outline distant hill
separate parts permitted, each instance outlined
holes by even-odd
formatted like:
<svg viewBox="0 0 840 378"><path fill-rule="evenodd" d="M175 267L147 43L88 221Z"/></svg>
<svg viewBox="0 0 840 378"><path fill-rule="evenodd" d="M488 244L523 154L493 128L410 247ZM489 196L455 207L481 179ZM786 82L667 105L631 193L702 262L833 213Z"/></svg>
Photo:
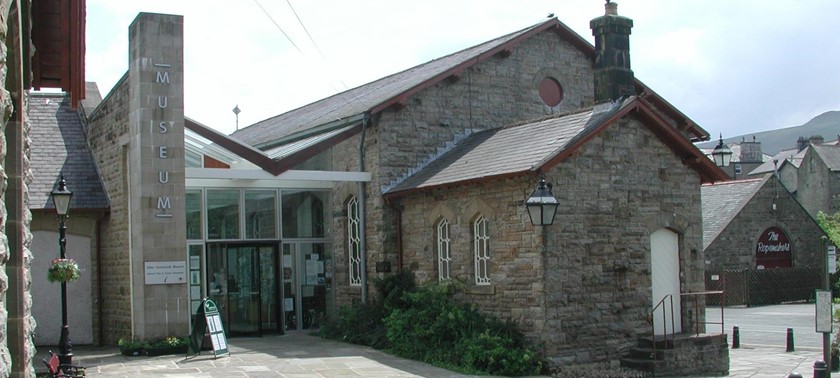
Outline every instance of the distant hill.
<svg viewBox="0 0 840 378"><path fill-rule="evenodd" d="M773 130L734 136L723 140L727 143L739 143L744 139L751 142L754 135L757 141L761 142L762 152L769 155L773 155L782 150L795 148L797 140L801 137L807 138L814 135L821 135L826 142L837 139L840 134L840 111L829 111L815 117L803 125ZM717 145L718 141L713 135L712 141L698 144L696 145L701 148L712 148Z"/></svg>

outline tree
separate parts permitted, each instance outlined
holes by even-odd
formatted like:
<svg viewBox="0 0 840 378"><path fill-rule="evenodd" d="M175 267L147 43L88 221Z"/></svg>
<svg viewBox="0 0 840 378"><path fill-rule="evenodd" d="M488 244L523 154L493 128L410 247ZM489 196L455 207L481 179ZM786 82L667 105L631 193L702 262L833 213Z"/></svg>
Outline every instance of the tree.
<svg viewBox="0 0 840 378"><path fill-rule="evenodd" d="M840 245L840 212L835 213L831 215L828 215L820 210L817 215L817 222L827 235L832 243L835 245Z"/></svg>

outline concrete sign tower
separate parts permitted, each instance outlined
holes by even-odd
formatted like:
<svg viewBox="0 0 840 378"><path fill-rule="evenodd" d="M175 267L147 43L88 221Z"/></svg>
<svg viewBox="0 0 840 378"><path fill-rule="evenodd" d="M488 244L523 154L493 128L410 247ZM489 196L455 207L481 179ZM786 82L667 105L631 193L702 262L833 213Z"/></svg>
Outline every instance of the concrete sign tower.
<svg viewBox="0 0 840 378"><path fill-rule="evenodd" d="M188 333L189 315L185 263L187 259L184 198L185 192L184 125L183 16L140 13L129 28L129 112L128 183L131 274L132 322L132 333L135 338L146 339Z"/></svg>

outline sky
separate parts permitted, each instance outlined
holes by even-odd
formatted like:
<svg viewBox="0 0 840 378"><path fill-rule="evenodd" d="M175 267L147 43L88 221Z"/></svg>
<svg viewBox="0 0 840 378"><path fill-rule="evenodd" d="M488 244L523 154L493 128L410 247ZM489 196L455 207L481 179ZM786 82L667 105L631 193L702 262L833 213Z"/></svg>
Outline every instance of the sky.
<svg viewBox="0 0 840 378"><path fill-rule="evenodd" d="M128 69L128 26L140 11L184 15L185 61L185 115L228 135L236 129L235 106L240 109L238 120L240 128L346 90L546 20L549 12L593 44L589 21L604 14L604 0L235 0L87 0L86 81L96 82L103 98ZM630 40L631 63L635 76L710 133L727 137L800 125L823 112L840 109L840 38L835 27L840 1L832 0L619 0L618 13L635 21Z"/></svg>

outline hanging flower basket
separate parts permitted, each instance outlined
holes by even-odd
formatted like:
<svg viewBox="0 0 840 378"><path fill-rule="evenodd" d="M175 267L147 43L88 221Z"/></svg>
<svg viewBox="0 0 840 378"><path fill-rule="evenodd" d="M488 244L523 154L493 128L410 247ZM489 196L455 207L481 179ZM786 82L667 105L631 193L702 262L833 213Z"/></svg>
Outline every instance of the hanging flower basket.
<svg viewBox="0 0 840 378"><path fill-rule="evenodd" d="M65 259L57 258L52 261L48 273L48 280L51 282L60 282L75 281L79 279L80 275L80 269L77 263L72 259Z"/></svg>

